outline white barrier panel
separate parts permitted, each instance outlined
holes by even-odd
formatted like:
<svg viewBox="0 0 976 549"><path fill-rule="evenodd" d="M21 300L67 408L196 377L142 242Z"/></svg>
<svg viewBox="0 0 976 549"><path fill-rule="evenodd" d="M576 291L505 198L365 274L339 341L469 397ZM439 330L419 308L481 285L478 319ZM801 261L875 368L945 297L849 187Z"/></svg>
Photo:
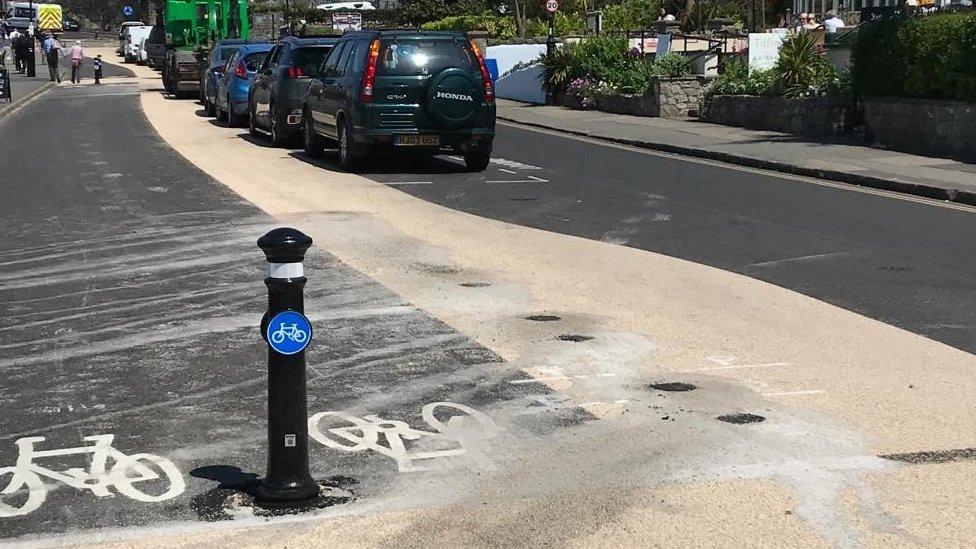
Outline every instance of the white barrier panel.
<svg viewBox="0 0 976 549"><path fill-rule="evenodd" d="M540 78L544 68L539 64L535 64L502 77L497 80L495 88L496 97L530 103L545 104L545 93L541 85Z"/></svg>
<svg viewBox="0 0 976 549"><path fill-rule="evenodd" d="M515 65L535 60L546 51L546 44L522 44L520 45L507 45L491 46L486 48L485 57L494 59L498 62L499 77L512 69Z"/></svg>

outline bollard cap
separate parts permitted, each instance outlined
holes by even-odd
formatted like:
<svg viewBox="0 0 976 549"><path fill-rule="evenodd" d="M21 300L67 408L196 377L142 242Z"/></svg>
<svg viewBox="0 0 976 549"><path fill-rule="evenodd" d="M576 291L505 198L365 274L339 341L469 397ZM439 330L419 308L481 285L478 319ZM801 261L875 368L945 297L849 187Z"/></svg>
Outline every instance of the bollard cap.
<svg viewBox="0 0 976 549"><path fill-rule="evenodd" d="M306 250L312 245L312 238L296 229L284 227L272 230L258 239L257 244L264 252L269 263L294 263L303 262Z"/></svg>

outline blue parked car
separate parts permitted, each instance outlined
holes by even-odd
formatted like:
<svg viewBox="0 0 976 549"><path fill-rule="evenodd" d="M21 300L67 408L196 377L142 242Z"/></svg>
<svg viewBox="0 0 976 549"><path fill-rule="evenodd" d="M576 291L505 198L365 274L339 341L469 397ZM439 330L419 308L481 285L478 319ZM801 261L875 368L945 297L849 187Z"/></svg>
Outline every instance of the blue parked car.
<svg viewBox="0 0 976 549"><path fill-rule="evenodd" d="M318 70L340 37L319 38L285 37L278 42L259 70L252 84L249 115L249 128L252 134L256 134L261 130L268 131L274 146L285 146L300 134L302 126L301 107L312 77L318 77Z"/></svg>
<svg viewBox="0 0 976 549"><path fill-rule="evenodd" d="M216 105L217 89L228 59L240 46L249 42L244 39L225 39L219 41L215 44L201 68L200 81L200 100L204 106L207 116L216 116Z"/></svg>
<svg viewBox="0 0 976 549"><path fill-rule="evenodd" d="M242 127L247 121L250 84L255 75L271 48L270 44L266 43L242 44L230 57L225 66L223 75L219 80L215 104L218 120L226 120L231 127Z"/></svg>

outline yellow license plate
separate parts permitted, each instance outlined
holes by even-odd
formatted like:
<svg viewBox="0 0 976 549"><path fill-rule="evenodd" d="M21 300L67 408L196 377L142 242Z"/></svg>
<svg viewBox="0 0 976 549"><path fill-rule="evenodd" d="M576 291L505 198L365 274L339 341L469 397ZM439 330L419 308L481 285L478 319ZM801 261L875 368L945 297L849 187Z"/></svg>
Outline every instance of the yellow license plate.
<svg viewBox="0 0 976 549"><path fill-rule="evenodd" d="M400 146L439 146L439 136L435 135L397 135L394 140L394 144Z"/></svg>

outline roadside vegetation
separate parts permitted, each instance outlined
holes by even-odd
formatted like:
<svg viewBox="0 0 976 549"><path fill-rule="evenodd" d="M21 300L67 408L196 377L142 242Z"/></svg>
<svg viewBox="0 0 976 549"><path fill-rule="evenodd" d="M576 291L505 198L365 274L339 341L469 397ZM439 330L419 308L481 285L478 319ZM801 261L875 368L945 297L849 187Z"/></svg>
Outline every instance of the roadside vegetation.
<svg viewBox="0 0 976 549"><path fill-rule="evenodd" d="M726 64L723 72L710 87L706 95L752 95L781 96L790 98L809 97L838 97L851 96L850 73L838 69L827 59L823 48L817 45L813 34L801 33L784 40L776 65L770 70L748 71L745 55L735 58Z"/></svg>
<svg viewBox="0 0 976 549"><path fill-rule="evenodd" d="M538 58L543 67L542 84L547 91L557 97L567 96L577 100L585 107L592 105L597 94L645 94L654 77L678 77L690 74L691 68L689 60L680 54L670 53L652 62L636 49L628 49L628 42L624 37L602 36L587 39L577 44L567 44L555 51L553 55L543 54Z"/></svg>
<svg viewBox="0 0 976 549"><path fill-rule="evenodd" d="M852 83L858 95L864 97L894 97L953 100L976 103L976 12L939 14L922 17L889 17L862 27L852 53Z"/></svg>
<svg viewBox="0 0 976 549"><path fill-rule="evenodd" d="M976 16L976 12L939 14L922 17L902 15L891 16L861 26L852 47L852 67L850 71L839 70L825 58L825 50L816 44L811 34L801 34L785 40L776 67L766 71L748 71L744 57L726 63L723 72L703 95L702 112L706 112L711 97L718 95L761 95L793 98L808 97L858 98L881 97L955 100L976 103Z"/></svg>

